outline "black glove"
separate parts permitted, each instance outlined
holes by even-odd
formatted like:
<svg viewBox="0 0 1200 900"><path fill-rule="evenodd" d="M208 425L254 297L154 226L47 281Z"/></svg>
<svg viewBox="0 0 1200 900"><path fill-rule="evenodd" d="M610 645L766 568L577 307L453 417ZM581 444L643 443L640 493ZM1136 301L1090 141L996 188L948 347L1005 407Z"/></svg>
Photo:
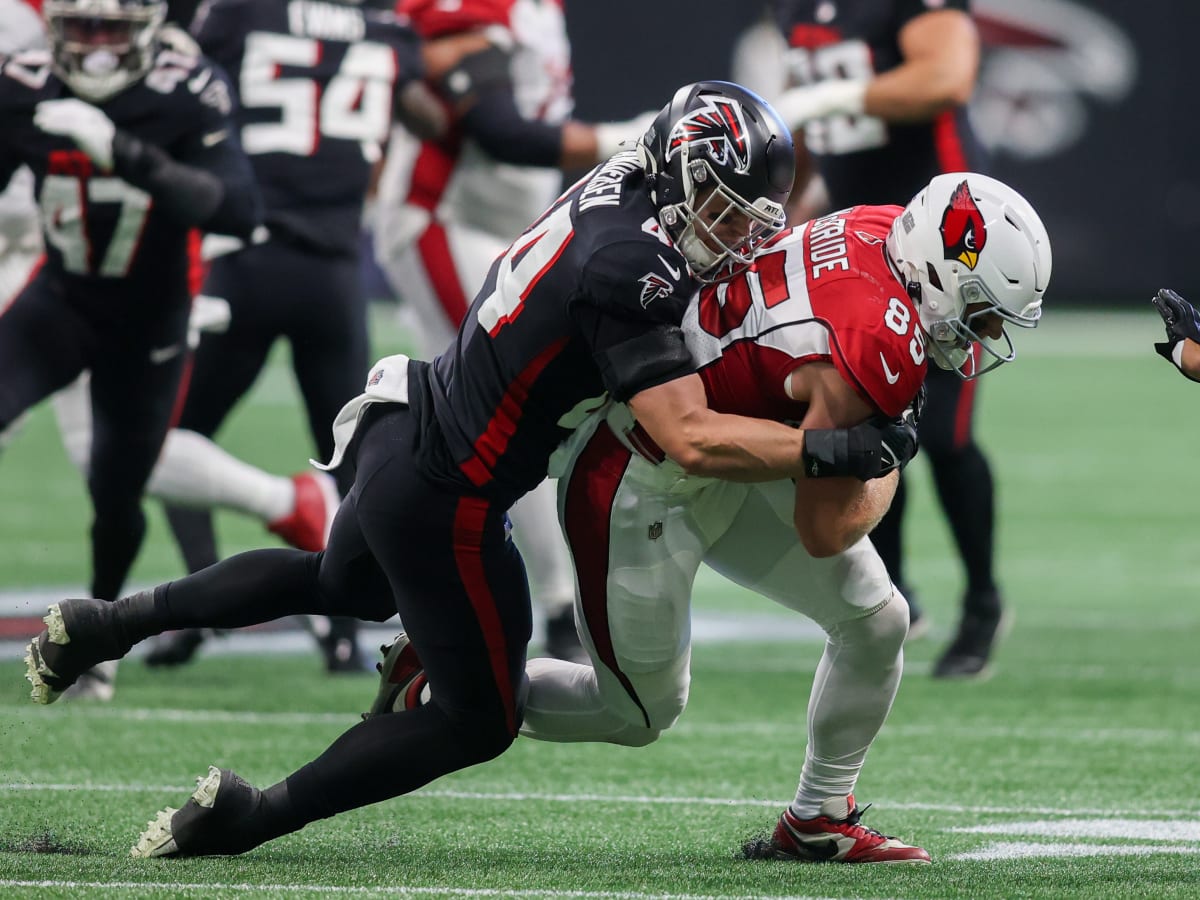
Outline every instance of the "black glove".
<svg viewBox="0 0 1200 900"><path fill-rule="evenodd" d="M1175 292L1169 289L1162 289L1150 300L1164 321L1166 329L1166 341L1154 343L1155 351L1176 366L1173 354L1177 345L1185 339L1200 342L1200 315L1194 307Z"/></svg>
<svg viewBox="0 0 1200 900"><path fill-rule="evenodd" d="M902 468L916 455L918 448L916 422L919 412L910 407L901 415L892 419L877 416L851 428L806 430L803 457L806 476L812 478L850 476L865 481L884 476L894 470Z"/></svg>

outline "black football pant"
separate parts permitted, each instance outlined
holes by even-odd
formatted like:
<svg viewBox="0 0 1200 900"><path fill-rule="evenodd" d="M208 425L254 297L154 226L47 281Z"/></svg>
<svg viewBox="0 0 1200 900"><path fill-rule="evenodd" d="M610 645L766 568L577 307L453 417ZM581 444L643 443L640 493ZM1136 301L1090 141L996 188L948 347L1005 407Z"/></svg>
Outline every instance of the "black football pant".
<svg viewBox="0 0 1200 900"><path fill-rule="evenodd" d="M179 426L213 437L237 402L248 392L262 369L275 339L286 338L291 346L293 369L300 389L318 458L329 459L333 448L331 425L342 405L360 392L369 366L365 299L362 292L359 260L354 256L327 256L278 238L214 260L203 291L228 300L233 318L226 333L205 335L198 350ZM168 519L190 573L210 565L219 559L211 511L168 505ZM357 627L353 619L333 621L333 637L353 638ZM343 495L350 484L344 479L338 483Z"/></svg>
<svg viewBox="0 0 1200 900"><path fill-rule="evenodd" d="M0 318L0 431L8 427L19 415L89 370L93 432L87 482L93 508L91 532L92 568L91 596L112 601L118 596L142 542L146 526L141 504L142 494L170 425L186 354L187 299L160 296L151 310L131 312L118 296L89 298L85 301L69 302L62 283L41 269Z"/></svg>
<svg viewBox="0 0 1200 900"><path fill-rule="evenodd" d="M506 750L517 734L526 651L531 632L530 600L523 562L509 536L506 511L479 497L467 496L433 485L416 473L412 450L417 418L404 406L382 403L369 410L357 440L355 480L336 517L328 548L320 554L285 549L259 550L233 556L205 570L157 588L152 596L120 604L137 610L121 623L136 641L165 630L193 627L238 628L293 614L349 615L380 622L398 612L425 668L433 700L414 710L377 717L357 724L336 740L321 756L286 778L286 809L262 824L262 840L295 830L310 821L409 792L442 775L491 758Z"/></svg>
<svg viewBox="0 0 1200 900"><path fill-rule="evenodd" d="M965 604L976 602L993 603L996 589L993 575L994 485L988 461L973 437L972 422L978 381L963 381L955 372L943 370L931 364L926 378L927 400L918 428L921 452L929 461L938 500L950 526L955 544L963 562L967 579ZM870 536L883 559L892 581L904 589L901 524L905 506L905 475L889 510ZM991 608L968 611L994 612Z"/></svg>

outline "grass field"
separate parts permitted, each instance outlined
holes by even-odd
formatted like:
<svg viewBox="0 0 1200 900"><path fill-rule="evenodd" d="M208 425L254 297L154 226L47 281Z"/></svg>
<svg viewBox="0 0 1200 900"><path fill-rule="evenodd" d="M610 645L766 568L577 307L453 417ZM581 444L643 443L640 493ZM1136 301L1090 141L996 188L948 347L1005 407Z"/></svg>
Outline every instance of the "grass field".
<svg viewBox="0 0 1200 900"><path fill-rule="evenodd" d="M1171 372L1149 347L1162 329L1149 306L1136 314L1054 314L1036 334L1021 334L1022 359L983 382L978 427L998 473L999 572L1016 620L987 682L954 685L930 680L929 666L954 627L960 574L920 458L910 471L910 571L935 624L931 637L908 645L905 681L889 722L873 749L856 796L873 805L865 823L928 848L936 864L922 869L746 862L736 857L741 841L767 830L793 792L803 754L805 701L821 643L807 632L763 642L711 641L696 646L691 704L679 725L648 749L521 742L494 763L448 777L413 795L322 822L236 859L137 861L127 857L137 833L159 807L181 803L210 763L231 767L258 784L272 783L322 750L370 702L371 678L326 678L313 655L205 656L186 670L157 674L129 661L112 705L34 707L14 655L0 657L0 897L176 897L443 896L631 898L754 897L1043 898L1200 897L1200 572L1195 507L1200 389ZM86 505L81 485L58 447L51 418L41 411L0 461L0 591L84 583ZM232 449L279 472L298 468L309 454L286 374L276 365L230 424L224 440ZM697 589L697 613L772 627L784 611L706 574ZM146 583L179 575L180 565L156 512L152 532L134 578ZM268 543L258 526L225 516L220 527L229 551ZM402 345L403 337L380 320L381 352Z"/></svg>

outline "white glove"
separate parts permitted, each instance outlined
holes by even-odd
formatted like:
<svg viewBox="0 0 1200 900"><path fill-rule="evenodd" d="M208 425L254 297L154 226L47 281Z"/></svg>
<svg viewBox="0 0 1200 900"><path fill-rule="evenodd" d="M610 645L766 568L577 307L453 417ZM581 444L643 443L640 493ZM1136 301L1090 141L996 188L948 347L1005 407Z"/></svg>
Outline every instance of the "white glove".
<svg viewBox="0 0 1200 900"><path fill-rule="evenodd" d="M867 82L845 79L821 82L813 85L793 88L786 92L773 104L787 126L794 131L801 129L807 122L833 115L861 115L864 111Z"/></svg>
<svg viewBox="0 0 1200 900"><path fill-rule="evenodd" d="M598 123L593 126L597 142L597 156L601 161L621 151L623 143L631 146L642 137L658 115L658 111L647 111L628 120L620 122Z"/></svg>
<svg viewBox="0 0 1200 900"><path fill-rule="evenodd" d="M44 101L37 104L34 116L34 124L43 132L70 138L101 169L111 172L113 165L113 141L116 127L105 113L96 107L76 98Z"/></svg>

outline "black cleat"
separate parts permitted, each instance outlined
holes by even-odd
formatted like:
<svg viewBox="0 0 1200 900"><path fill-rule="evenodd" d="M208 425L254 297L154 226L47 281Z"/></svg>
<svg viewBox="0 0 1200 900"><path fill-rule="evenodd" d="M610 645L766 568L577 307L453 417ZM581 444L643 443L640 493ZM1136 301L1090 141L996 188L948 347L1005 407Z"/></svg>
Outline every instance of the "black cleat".
<svg viewBox="0 0 1200 900"><path fill-rule="evenodd" d="M29 643L25 659L28 679L32 685L31 698L38 704L52 704L83 675L102 662L120 659L129 648L121 645L113 613L114 605L107 601L95 599L70 599L51 605L44 619L46 628Z"/></svg>
<svg viewBox="0 0 1200 900"><path fill-rule="evenodd" d="M197 779L198 787L181 809L165 808L149 823L131 850L131 856L138 858L236 855L254 848L262 841L254 837L251 824L262 803L262 793L231 771L210 766L208 773Z"/></svg>
<svg viewBox="0 0 1200 900"><path fill-rule="evenodd" d="M591 659L582 644L576 626L573 607L569 606L546 619L546 628L545 649L548 655L561 660L588 665Z"/></svg>
<svg viewBox="0 0 1200 900"><path fill-rule="evenodd" d="M936 663L932 672L933 677L949 679L973 679L987 677L988 665L996 640L1007 627L1006 616L998 609L992 612L968 612L964 614L955 638Z"/></svg>
<svg viewBox="0 0 1200 900"><path fill-rule="evenodd" d="M160 638L144 657L145 664L150 667L173 667L183 665L192 661L201 645L206 641L205 629L195 628L185 628Z"/></svg>

